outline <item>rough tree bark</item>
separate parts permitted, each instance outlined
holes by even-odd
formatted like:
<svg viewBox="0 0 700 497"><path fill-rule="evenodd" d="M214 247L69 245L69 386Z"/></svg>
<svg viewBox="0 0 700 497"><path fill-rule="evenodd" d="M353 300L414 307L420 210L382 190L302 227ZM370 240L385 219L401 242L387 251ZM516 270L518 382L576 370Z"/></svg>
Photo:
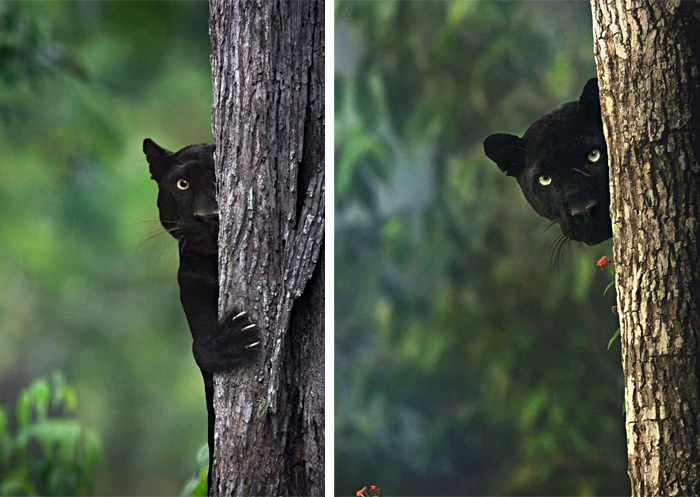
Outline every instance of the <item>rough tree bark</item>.
<svg viewBox="0 0 700 497"><path fill-rule="evenodd" d="M628 469L634 495L700 495L700 141L700 81L698 61L700 54L700 13L698 3L661 0L610 1L592 0L594 41L605 133L610 156L611 207L616 271L617 307L620 319L625 392Z"/></svg>
<svg viewBox="0 0 700 497"><path fill-rule="evenodd" d="M322 248L324 237L324 15L323 1L267 0L210 0L210 27L214 97L212 126L217 145L216 162L220 215L220 312L235 306L248 310L263 330L263 352L259 364L231 375L215 376L216 441L213 480L210 495L324 495L324 277Z"/></svg>

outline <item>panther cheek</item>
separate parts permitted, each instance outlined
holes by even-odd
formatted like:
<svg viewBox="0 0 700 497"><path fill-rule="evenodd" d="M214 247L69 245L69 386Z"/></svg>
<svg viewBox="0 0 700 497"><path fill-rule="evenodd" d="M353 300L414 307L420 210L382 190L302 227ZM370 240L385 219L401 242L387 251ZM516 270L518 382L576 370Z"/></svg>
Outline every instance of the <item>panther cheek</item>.
<svg viewBox="0 0 700 497"><path fill-rule="evenodd" d="M557 223L559 226L563 234L568 238L573 238L572 234L573 235L571 227L569 224L562 220L558 220Z"/></svg>
<svg viewBox="0 0 700 497"><path fill-rule="evenodd" d="M558 214L552 211L549 205L545 203L540 201L530 190L526 188L521 188L524 194L526 199L536 213L543 217L547 218L551 221L558 222Z"/></svg>

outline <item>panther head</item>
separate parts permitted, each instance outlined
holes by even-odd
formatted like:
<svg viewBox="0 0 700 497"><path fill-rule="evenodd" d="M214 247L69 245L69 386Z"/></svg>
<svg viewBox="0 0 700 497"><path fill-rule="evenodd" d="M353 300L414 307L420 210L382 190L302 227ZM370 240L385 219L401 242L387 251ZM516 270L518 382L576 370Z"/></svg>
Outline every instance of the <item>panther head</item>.
<svg viewBox="0 0 700 497"><path fill-rule="evenodd" d="M484 147L486 155L497 164L503 172L516 178L527 200L537 213L553 222L558 224L566 237L592 245L598 244L612 236L611 222L609 212L608 158L602 125L597 79L591 79L586 84L578 101L566 103L534 122L522 137L506 134L495 134L485 138Z"/></svg>
<svg viewBox="0 0 700 497"><path fill-rule="evenodd" d="M159 187L158 202L161 223L166 230L180 242L181 249L205 253L216 253L219 222L219 216L216 195L216 185L213 156L215 148L214 144L205 144L191 145L173 153L159 146L153 140L146 138L143 144L143 149L148 161L152 178L157 182Z"/></svg>

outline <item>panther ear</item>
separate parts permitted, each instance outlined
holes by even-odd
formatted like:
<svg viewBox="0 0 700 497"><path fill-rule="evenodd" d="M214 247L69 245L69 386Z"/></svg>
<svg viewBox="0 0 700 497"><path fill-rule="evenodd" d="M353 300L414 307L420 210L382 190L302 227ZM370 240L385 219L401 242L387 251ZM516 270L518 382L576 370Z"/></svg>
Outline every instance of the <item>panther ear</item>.
<svg viewBox="0 0 700 497"><path fill-rule="evenodd" d="M600 104L598 83L597 78L592 78L585 85L578 103L580 109L589 114L599 117L601 116L601 108Z"/></svg>
<svg viewBox="0 0 700 497"><path fill-rule="evenodd" d="M525 163L525 159L526 147L523 139L514 135L506 134L494 134L487 137L484 142L484 150L486 155L497 164L499 168L509 176L517 176L523 170Z"/></svg>
<svg viewBox="0 0 700 497"><path fill-rule="evenodd" d="M151 178L159 182L160 180L169 168L168 160L172 154L172 153L156 144L152 139L146 138L143 143L143 151L146 156L151 174Z"/></svg>

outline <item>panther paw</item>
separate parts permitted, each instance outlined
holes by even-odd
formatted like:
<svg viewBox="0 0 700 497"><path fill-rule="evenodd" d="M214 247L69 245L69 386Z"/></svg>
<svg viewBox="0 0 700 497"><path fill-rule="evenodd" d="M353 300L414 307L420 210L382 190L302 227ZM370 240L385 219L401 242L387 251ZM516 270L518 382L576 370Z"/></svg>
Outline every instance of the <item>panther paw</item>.
<svg viewBox="0 0 700 497"><path fill-rule="evenodd" d="M195 338L193 345L193 351L196 362L201 369L213 373L224 371L230 371L254 363L259 357L262 347L259 327L251 320L247 312L230 312L211 333Z"/></svg>
<svg viewBox="0 0 700 497"><path fill-rule="evenodd" d="M258 326L251 319L245 310L234 315L231 319L229 332L236 334L240 345L245 349L251 350L259 347L261 342L260 339Z"/></svg>

